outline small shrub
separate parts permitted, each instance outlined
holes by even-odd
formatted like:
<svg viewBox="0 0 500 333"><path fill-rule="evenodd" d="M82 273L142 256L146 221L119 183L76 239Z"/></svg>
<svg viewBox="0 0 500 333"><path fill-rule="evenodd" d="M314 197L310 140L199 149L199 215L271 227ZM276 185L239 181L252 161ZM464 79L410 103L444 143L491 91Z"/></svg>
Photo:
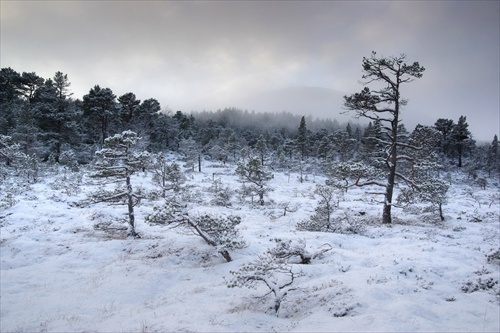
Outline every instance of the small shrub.
<svg viewBox="0 0 500 333"><path fill-rule="evenodd" d="M489 263L495 263L495 262L500 264L500 249L497 250L492 252L486 256Z"/></svg>
<svg viewBox="0 0 500 333"><path fill-rule="evenodd" d="M166 225L172 227L182 227L190 229L197 235L201 237L207 244L213 246L228 262L232 260L228 250L243 248L247 244L242 240L238 230L236 228L241 222L241 217L233 215L227 216L215 216L207 214L193 217L189 216L186 205L175 200L175 198L167 198L162 206L155 206L153 213L146 217L146 222L155 225Z"/></svg>
<svg viewBox="0 0 500 333"><path fill-rule="evenodd" d="M243 287L254 289L259 285L265 285L269 290L263 297L273 294L274 298L273 305L271 308L277 317L281 305L289 294L289 293L297 288L293 285L299 277L303 276L302 271L295 272L292 266L280 261L276 261L275 258L268 253L258 256L256 260L242 266L236 271L230 271L232 278L227 284L228 288Z"/></svg>
<svg viewBox="0 0 500 333"><path fill-rule="evenodd" d="M306 243L305 239L299 239L298 241L294 242L291 240L286 241L281 239L276 238L272 240L276 242L276 247L267 251L268 255L269 254L278 260L283 260L281 261L288 262L292 258L296 258L301 259L296 263L305 264L309 264L311 260L320 257L324 253L329 251L333 248L328 244L324 244L324 246L314 252L310 252L306 250Z"/></svg>
<svg viewBox="0 0 500 333"><path fill-rule="evenodd" d="M462 292L467 293L472 293L481 290L489 290L494 288L499 282L499 281L494 279L493 277L490 277L486 279L479 278L474 282L469 280L463 283L462 287L461 288Z"/></svg>

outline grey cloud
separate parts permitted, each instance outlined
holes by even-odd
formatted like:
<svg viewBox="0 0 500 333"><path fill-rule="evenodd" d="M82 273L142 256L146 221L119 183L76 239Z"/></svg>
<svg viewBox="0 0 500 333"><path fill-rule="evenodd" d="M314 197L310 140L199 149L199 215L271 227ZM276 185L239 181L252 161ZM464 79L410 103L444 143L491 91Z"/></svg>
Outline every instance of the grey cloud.
<svg viewBox="0 0 500 333"><path fill-rule="evenodd" d="M132 90L141 98L155 97L164 105L176 110L213 109L229 106L243 107L249 99L255 99L254 105L264 108L267 100L268 106L278 109L291 108L290 99L281 93L279 98L256 100L261 97L292 87L312 86L352 93L361 89L361 59L373 50L385 55L407 53L409 61L418 61L427 68L423 78L404 88L410 100L405 116L411 124L432 122L439 117L457 118L462 114L467 115L473 131L487 139L498 133L499 89L499 3L494 1L386 1L291 1L256 2L252 1L29 1L23 2L2 2L2 40L1 55L2 67L10 66L19 71L34 71L47 78L60 69L69 75L76 96L81 97L95 84L109 86L118 95ZM303 102L296 101L304 113L322 109L341 110L341 105L319 107L319 98L303 94ZM312 108L305 107L313 97Z"/></svg>

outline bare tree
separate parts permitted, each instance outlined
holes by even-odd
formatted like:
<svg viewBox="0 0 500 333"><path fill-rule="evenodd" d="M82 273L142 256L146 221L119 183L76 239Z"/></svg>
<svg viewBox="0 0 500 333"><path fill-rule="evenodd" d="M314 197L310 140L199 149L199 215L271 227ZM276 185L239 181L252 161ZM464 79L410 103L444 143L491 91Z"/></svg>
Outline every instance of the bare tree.
<svg viewBox="0 0 500 333"><path fill-rule="evenodd" d="M359 93L344 97L344 107L349 111L355 111L357 118L361 117L380 122L384 133L384 137L375 139L381 143L384 150L383 162L387 170L387 178L386 182L369 181L373 185L379 185L385 187L385 196L383 212L383 223L392 223L391 212L394 186L396 178L406 181L409 180L397 171L398 160L405 159L404 155L398 156L398 148L407 147L406 143L400 141L398 133L400 122L401 108L407 104L407 100L401 97L401 85L412 81L416 78L421 78L425 68L420 66L418 62L409 65L405 62L406 58L404 54L393 57L379 57L373 51L370 58L364 57L362 62L364 85L373 84L379 84L374 91L366 87Z"/></svg>

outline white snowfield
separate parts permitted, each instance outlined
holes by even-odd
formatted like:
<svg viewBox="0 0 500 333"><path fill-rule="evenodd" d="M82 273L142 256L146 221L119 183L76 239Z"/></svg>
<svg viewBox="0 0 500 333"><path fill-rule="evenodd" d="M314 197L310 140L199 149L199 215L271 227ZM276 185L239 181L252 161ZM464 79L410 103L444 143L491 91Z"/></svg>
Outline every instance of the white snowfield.
<svg viewBox="0 0 500 333"><path fill-rule="evenodd" d="M445 222L428 213L410 213L393 207L393 225L380 225L383 198L368 194L368 188L351 188L340 201L338 214L345 212L369 222L360 234L344 234L298 231L296 224L312 215L318 202L313 193L316 184L324 184L325 177L309 175L304 183L300 183L296 174L290 176L277 172L269 184L274 190L266 198L266 206L252 206L249 197L244 204L234 195L229 208L210 204L213 194L207 190L215 177L235 191L240 188L234 165L217 166L206 161L202 172L189 173L187 183L194 199L188 204L190 216L205 213L242 216L242 223L237 227L248 246L230 252L233 261L228 263L216 250L188 230L145 224L144 219L160 201L144 199L136 208L136 229L143 238L126 238L126 206L98 204L83 207L75 206L97 187L84 175L79 191L70 189L75 176L61 173L46 177L26 191L17 193L12 199L12 205L0 211L1 296L0 332L342 332L352 331L403 332L500 332L500 265L497 252L500 248L500 208L498 184L492 180L486 190L467 182L466 177L456 173L449 193L449 203L444 206ZM305 265L290 261L294 272L302 272L275 315L273 308L273 296L262 282L256 289L226 287L234 271L276 245L275 238L294 241L305 240L307 250L313 252L328 244L333 248ZM155 188L150 174L139 173L133 177L133 186L147 192ZM280 204L286 202L301 208L284 216ZM111 229L102 230L111 221Z"/></svg>

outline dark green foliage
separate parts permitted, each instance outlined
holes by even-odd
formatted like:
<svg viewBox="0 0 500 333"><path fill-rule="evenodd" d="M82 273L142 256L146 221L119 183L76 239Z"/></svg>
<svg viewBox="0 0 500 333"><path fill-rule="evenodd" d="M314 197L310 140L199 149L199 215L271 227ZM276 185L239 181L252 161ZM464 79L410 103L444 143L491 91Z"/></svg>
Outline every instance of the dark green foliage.
<svg viewBox="0 0 500 333"><path fill-rule="evenodd" d="M489 175L499 175L500 173L500 151L498 139L497 135L495 135L489 147L488 146L487 158L487 162L486 167Z"/></svg>
<svg viewBox="0 0 500 333"><path fill-rule="evenodd" d="M107 88L101 88L98 84L91 89L87 95L83 96L83 107L85 119L87 120L86 129L87 134L93 143L98 143L102 146L105 140L114 128L116 130L120 121L120 117L118 117L118 107L115 100L116 98L111 89Z"/></svg>
<svg viewBox="0 0 500 333"><path fill-rule="evenodd" d="M458 123L453 127L451 134L452 145L458 159L457 167L462 167L462 159L464 155L471 151L475 143L469 130L468 129L468 124L465 116L460 116Z"/></svg>
<svg viewBox="0 0 500 333"><path fill-rule="evenodd" d="M306 123L304 115L301 119L296 140L297 145L299 149L300 155L301 160L305 160L303 159L307 156L308 142L308 133Z"/></svg>

